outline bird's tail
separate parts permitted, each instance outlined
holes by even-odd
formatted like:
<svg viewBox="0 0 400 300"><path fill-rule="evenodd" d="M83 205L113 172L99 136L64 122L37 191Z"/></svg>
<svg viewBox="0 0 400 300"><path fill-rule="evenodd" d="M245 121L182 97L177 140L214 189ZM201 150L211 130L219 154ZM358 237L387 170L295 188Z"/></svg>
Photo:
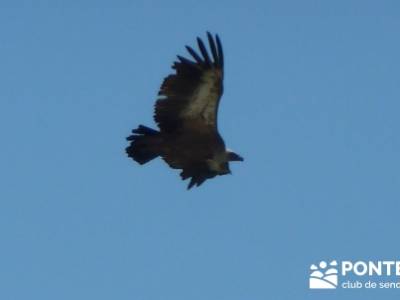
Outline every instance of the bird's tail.
<svg viewBox="0 0 400 300"><path fill-rule="evenodd" d="M139 125L137 129L131 130L133 134L126 138L129 141L131 141L130 145L126 148L126 152L128 155L130 157L140 164L144 164L150 161L160 155L160 142L161 140L159 131L150 128L142 125Z"/></svg>

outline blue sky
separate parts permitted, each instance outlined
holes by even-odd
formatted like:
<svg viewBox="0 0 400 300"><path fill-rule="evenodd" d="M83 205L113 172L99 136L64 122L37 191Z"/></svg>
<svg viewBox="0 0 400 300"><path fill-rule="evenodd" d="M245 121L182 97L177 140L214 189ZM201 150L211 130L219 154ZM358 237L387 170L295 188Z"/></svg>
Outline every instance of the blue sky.
<svg viewBox="0 0 400 300"><path fill-rule="evenodd" d="M313 291L308 289L309 266L321 260L399 260L400 107L399 2L393 1L170 1L1 1L0 6L0 127L1 145L0 168L0 299L126 299L150 300L297 299L398 299L398 290L355 290ZM205 30L220 34L224 47L226 62L225 92L220 107L219 128L228 146L244 156L245 162L232 165L233 175L210 180L199 188L187 191L176 170L171 170L160 159L141 167L125 157L126 136L139 123L154 127L152 112L158 89L177 54L185 54L184 45L194 45L196 36L205 37Z"/></svg>

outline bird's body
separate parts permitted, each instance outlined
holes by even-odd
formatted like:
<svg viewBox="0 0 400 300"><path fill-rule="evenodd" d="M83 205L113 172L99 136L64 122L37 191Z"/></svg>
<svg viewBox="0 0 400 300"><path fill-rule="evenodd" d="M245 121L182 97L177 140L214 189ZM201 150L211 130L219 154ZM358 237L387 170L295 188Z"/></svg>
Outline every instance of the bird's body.
<svg viewBox="0 0 400 300"><path fill-rule="evenodd" d="M230 173L229 166L229 161L236 161L243 160L240 156L227 150L224 142L217 129L217 115L219 101L223 91L223 56L222 47L218 35L214 40L210 33L207 33L212 56L211 60L201 39L197 39L202 56L201 58L191 47L185 46L195 60L194 62L178 55L179 62L175 62L173 68L177 72L165 78L159 92L159 98L156 102L154 118L160 129L159 131L141 125L131 132L134 134L127 138L132 143L125 149L129 156L142 165L160 155L172 169L182 169L181 176L183 180L191 178L188 189L195 185L199 186L206 180L216 176Z"/></svg>

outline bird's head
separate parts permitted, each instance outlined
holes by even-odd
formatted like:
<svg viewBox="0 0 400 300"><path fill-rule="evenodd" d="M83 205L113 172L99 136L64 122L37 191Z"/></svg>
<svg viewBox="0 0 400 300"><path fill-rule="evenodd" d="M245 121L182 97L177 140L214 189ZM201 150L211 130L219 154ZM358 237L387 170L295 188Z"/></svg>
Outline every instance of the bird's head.
<svg viewBox="0 0 400 300"><path fill-rule="evenodd" d="M219 155L215 155L212 159L208 159L207 162L209 170L219 175L222 175L231 174L231 171L229 167L229 162L232 161L243 161L243 158L239 155L231 151L228 150L223 153Z"/></svg>
<svg viewBox="0 0 400 300"><path fill-rule="evenodd" d="M228 159L228 161L244 161L244 160L241 156L234 152L229 150L227 150L226 153L226 155Z"/></svg>

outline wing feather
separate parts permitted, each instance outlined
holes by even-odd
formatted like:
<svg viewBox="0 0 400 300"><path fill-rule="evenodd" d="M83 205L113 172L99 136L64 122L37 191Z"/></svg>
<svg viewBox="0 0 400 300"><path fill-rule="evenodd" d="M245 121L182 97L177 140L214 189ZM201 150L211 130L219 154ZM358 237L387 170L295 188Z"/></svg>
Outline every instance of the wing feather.
<svg viewBox="0 0 400 300"><path fill-rule="evenodd" d="M186 46L187 51L189 52L196 61L199 64L203 64L203 60L201 58L196 52L196 51L191 48L190 46Z"/></svg>
<svg viewBox="0 0 400 300"><path fill-rule="evenodd" d="M177 55L177 57L181 63L190 65L195 66L196 66L196 63L179 55Z"/></svg>
<svg viewBox="0 0 400 300"><path fill-rule="evenodd" d="M224 58L222 46L221 42L218 35L216 35L216 39L218 51L218 56L219 66L222 70L224 66Z"/></svg>
<svg viewBox="0 0 400 300"><path fill-rule="evenodd" d="M207 35L210 47L214 62L214 65L218 65L219 60L215 44L214 40L210 32L207 32Z"/></svg>
<svg viewBox="0 0 400 300"><path fill-rule="evenodd" d="M198 45L201 53L203 56L205 64L209 66L210 64L211 66L211 62L207 51L203 42L200 38L197 38Z"/></svg>

